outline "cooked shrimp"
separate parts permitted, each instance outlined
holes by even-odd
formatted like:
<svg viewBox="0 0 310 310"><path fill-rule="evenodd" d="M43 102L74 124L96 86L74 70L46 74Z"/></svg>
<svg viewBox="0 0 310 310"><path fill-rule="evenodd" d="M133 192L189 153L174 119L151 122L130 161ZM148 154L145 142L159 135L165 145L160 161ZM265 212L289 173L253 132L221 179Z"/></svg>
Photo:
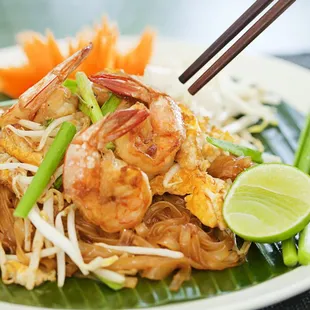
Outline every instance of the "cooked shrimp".
<svg viewBox="0 0 310 310"><path fill-rule="evenodd" d="M126 97L145 104L149 110L150 116L147 120L115 141L117 155L125 161L140 168L151 177L165 172L171 167L185 137L185 131L180 109L171 97L151 89L132 77L123 73L112 73L104 72L90 77L91 81L98 85L106 88L120 96ZM132 108L147 109L143 105L138 103Z"/></svg>
<svg viewBox="0 0 310 310"><path fill-rule="evenodd" d="M63 181L65 193L77 206L88 221L99 226L106 231L111 232L115 232L134 227L141 222L144 215L147 209L151 203L152 197L148 179L145 173L136 167L128 165L123 161L115 158L113 153L105 149L106 143L114 140L125 134L130 130L145 120L149 114L144 110L138 110L130 109L128 110L120 110L111 115L80 133L73 141L69 147L65 157Z"/></svg>
<svg viewBox="0 0 310 310"><path fill-rule="evenodd" d="M0 127L10 124L15 124L21 119L34 120L40 108L47 108L48 104L47 100L57 89L62 84L69 74L73 72L88 55L92 48L92 44L89 45L77 52L73 55L57 66L50 72L45 77L19 97L18 102L0 116Z"/></svg>

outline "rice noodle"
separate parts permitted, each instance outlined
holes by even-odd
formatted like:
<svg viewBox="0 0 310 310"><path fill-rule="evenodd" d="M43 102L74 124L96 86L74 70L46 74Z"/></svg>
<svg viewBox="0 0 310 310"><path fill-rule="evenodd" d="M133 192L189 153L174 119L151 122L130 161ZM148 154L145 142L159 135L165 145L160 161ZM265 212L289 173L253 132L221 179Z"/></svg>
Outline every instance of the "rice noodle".
<svg viewBox="0 0 310 310"><path fill-rule="evenodd" d="M17 260L26 266L28 266L30 261L30 257L27 256L23 248L25 238L24 229L24 220L20 218L15 218L14 225L14 230L16 241L16 249L15 253L16 253ZM15 252L10 252L13 253Z"/></svg>
<svg viewBox="0 0 310 310"><path fill-rule="evenodd" d="M79 268L84 275L88 275L89 271L93 271L99 268L106 267L114 263L117 258L116 256L105 259L100 257L96 258L88 264L85 264L79 252L70 240L62 233L63 225L61 219L62 216L66 215L70 208L67 208L56 216L55 228L48 223L41 217L38 211L33 208L29 213L28 217L36 228L42 233L44 237L48 239L56 246L63 250ZM61 232L57 229L56 228L60 228Z"/></svg>
<svg viewBox="0 0 310 310"><path fill-rule="evenodd" d="M16 244L16 239L14 231L14 220L13 213L14 207L15 202L14 195L9 189L2 185L0 185L0 237L0 241L7 250L8 248L11 252L15 250Z"/></svg>
<svg viewBox="0 0 310 310"><path fill-rule="evenodd" d="M183 253L177 251L173 251L165 249L151 248L146 248L134 246L116 246L110 245L103 243L96 243L96 245L110 249L118 251L125 252L132 254L139 255L150 255L167 257L174 258L180 258L185 257Z"/></svg>
<svg viewBox="0 0 310 310"><path fill-rule="evenodd" d="M238 265L243 261L244 255L240 256L234 249L235 242L233 238L224 231L214 229L209 232L204 231L201 227L201 223L184 207L184 199L177 196L168 195L160 197L155 197L153 205L148 210L142 222L136 227L135 231L125 230L117 234L107 234L99 230L96 226L86 222L78 215L77 220L77 226L81 239L91 241L101 239L101 245L79 242L80 248L85 261L90 261L98 256L107 257L128 250L127 255L123 254L109 269L123 274L134 274L138 272L144 277L155 280L163 279L175 271L180 269L174 276L170 286L171 290L177 290L183 282L189 279L191 268L219 270ZM148 251L168 250L184 253L181 258L175 258L160 256L154 256ZM132 254L130 249L142 248L148 254Z"/></svg>
<svg viewBox="0 0 310 310"><path fill-rule="evenodd" d="M76 232L75 223L75 209L74 205L72 205L67 208L68 212L67 217L67 227L69 239L72 243L76 250L77 254L80 258L81 261L83 261L83 258L80 250ZM100 268L109 266L115 262L115 261L119 258L115 255L108 258L104 259L101 257L97 257L93 260L87 264L85 264L85 268L90 271L94 271Z"/></svg>

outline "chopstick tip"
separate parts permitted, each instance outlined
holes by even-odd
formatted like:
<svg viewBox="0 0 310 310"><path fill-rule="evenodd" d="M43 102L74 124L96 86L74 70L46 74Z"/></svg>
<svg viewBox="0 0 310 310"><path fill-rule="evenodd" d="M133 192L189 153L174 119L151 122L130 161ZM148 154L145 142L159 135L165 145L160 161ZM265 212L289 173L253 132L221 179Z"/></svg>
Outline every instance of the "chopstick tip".
<svg viewBox="0 0 310 310"><path fill-rule="evenodd" d="M188 80L185 75L184 73L179 76L179 81L183 84L185 84Z"/></svg>

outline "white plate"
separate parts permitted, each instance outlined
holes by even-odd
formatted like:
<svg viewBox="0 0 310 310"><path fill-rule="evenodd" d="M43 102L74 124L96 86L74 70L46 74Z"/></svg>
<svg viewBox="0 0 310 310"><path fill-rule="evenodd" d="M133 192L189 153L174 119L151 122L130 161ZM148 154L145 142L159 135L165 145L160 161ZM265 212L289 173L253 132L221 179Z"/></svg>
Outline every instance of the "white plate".
<svg viewBox="0 0 310 310"><path fill-rule="evenodd" d="M233 61L225 70L237 77L250 80L278 94L287 102L302 112L307 113L310 109L310 71L298 66L285 61L268 56L253 56L242 54ZM299 267L292 271L265 282L243 290L215 297L184 303L180 303L159 307L151 309L175 309L179 310L192 308L193 309L232 310L245 310L256 309L273 304L310 289L310 266L308 267ZM177 69L183 68L184 69L194 60L198 57L205 48L204 46L195 46L182 42L162 38L156 42L155 52L152 60L152 64L164 67L169 67ZM17 47L9 47L11 48L0 49L0 67L11 65L17 65L25 60L21 50ZM0 302L0 306L1 310L6 310L39 309L37 308L9 304ZM128 37L123 37L120 44L121 48L127 48L135 43L136 38ZM64 41L61 46L65 49Z"/></svg>

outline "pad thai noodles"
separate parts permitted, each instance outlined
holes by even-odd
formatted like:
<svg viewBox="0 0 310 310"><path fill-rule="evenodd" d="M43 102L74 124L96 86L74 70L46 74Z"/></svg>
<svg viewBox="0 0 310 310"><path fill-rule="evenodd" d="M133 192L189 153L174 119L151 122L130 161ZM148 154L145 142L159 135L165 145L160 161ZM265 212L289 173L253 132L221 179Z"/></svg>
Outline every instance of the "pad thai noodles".
<svg viewBox="0 0 310 310"><path fill-rule="evenodd" d="M11 108L3 110L0 119L0 260L2 279L5 284L20 284L29 290L47 281L56 281L59 287L63 286L67 277L79 276L101 281L113 289L135 288L139 277L160 281L171 275L170 290L178 290L184 281L190 280L191 269L210 270L221 270L239 265L245 260L249 245L247 241L237 247L235 236L227 227L222 214L223 201L232 181L243 171L254 164L250 156L236 156L208 142L207 136L226 142L253 143L251 135L236 136L234 130L230 133L224 125L216 126L209 117L176 96L171 97L167 89L163 92L145 84L144 80L120 71L104 70L88 77L82 72L77 72L75 81L67 79L87 57L92 47L91 43L57 66L39 82L25 92ZM54 150L64 124L69 124L75 128L74 134L64 150ZM35 182L47 184L24 216L17 212L38 189L27 191ZM61 158L50 178L43 174L44 164L52 156ZM63 151L64 157L58 156Z"/></svg>

